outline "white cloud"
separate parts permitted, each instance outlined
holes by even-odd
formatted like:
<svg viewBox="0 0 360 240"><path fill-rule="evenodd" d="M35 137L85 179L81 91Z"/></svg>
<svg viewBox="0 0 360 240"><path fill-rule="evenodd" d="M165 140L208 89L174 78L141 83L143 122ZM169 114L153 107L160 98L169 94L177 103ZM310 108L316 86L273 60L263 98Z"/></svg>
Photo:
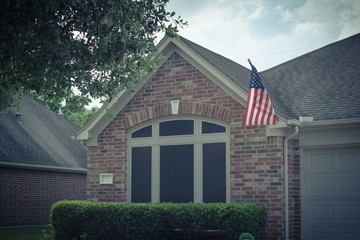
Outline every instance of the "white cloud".
<svg viewBox="0 0 360 240"><path fill-rule="evenodd" d="M186 4L181 0L171 0L169 6L179 14L185 17L189 22L189 27L180 31L181 35L209 49L248 67L247 58L252 58L254 63L260 71L271 67L325 45L360 32L360 0L313 0L290 2L286 0L275 1L276 3L265 0L205 0L195 4L191 5L191 1ZM188 10L182 14L182 9Z"/></svg>
<svg viewBox="0 0 360 240"><path fill-rule="evenodd" d="M282 14L282 20L294 25L294 29L298 31L307 26L315 29L311 30L316 37L330 37L333 39L338 40L360 32L360 1L356 0L341 0L337 1L325 0L308 0L302 7L292 10L285 10ZM302 33L303 31L298 32Z"/></svg>

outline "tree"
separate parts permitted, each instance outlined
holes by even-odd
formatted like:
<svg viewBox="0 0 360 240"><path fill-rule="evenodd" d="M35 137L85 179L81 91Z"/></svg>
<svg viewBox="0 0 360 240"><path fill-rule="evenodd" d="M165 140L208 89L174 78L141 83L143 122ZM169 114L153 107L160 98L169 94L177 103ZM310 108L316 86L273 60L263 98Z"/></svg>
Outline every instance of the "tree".
<svg viewBox="0 0 360 240"><path fill-rule="evenodd" d="M188 24L179 17L175 18L175 12L167 12L165 8L168 0L65 0L60 1L38 0L3 0L0 4L0 95L0 112L9 107L7 102L13 102L11 96L18 91L31 91L44 98L61 100L71 97L76 88L84 95L88 94L93 98L110 97L120 88L130 88L145 75L155 69L160 59L154 43L156 33L163 32L170 36L175 36L179 28Z"/></svg>
<svg viewBox="0 0 360 240"><path fill-rule="evenodd" d="M33 92L27 92L26 94L37 101L43 104L50 109L60 115L66 118L78 126L82 127L89 121L92 116L94 116L99 109L99 107L92 107L90 110L85 107L88 106L91 101L91 99L87 96L78 95L74 95L70 98L65 101L59 101L56 99L46 99L42 96L38 96Z"/></svg>
<svg viewBox="0 0 360 240"><path fill-rule="evenodd" d="M78 126L82 127L89 121L92 116L94 116L99 109L99 107L92 107L90 110L85 107L88 106L91 100L88 96L78 95L74 95L67 99L65 102L52 99L44 99L44 97L35 94L30 92L26 94L38 101L46 106L58 114L66 118Z"/></svg>
<svg viewBox="0 0 360 240"><path fill-rule="evenodd" d="M84 111L75 113L72 113L66 116L65 117L72 122L77 125L81 127L85 126L85 125L96 113L99 109L98 107L93 107L90 109L84 109Z"/></svg>
<svg viewBox="0 0 360 240"><path fill-rule="evenodd" d="M61 105L59 113L66 118L75 124L81 127L83 127L90 119L99 109L98 107L93 107L90 109L86 109L86 107L91 101L88 97L79 95L75 95L70 99L66 101L65 105Z"/></svg>

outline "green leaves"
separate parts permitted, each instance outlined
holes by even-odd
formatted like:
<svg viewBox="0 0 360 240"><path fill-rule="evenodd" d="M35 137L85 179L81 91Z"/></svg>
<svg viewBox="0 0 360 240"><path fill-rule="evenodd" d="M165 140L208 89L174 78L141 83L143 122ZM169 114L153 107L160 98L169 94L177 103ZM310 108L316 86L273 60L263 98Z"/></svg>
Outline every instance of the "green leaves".
<svg viewBox="0 0 360 240"><path fill-rule="evenodd" d="M94 98L105 97L110 97L120 88L133 87L145 74L154 71L155 65L159 62L154 42L156 33L165 32L170 36L176 36L179 27L183 27L187 24L173 12L167 12L165 8L168 0L140 1L127 0L121 1L106 1L96 0L92 1L74 0L55 1L39 0L5 0L0 3L0 86L9 91L29 90L48 98L57 98L64 99L74 94L70 89L78 88L83 95L89 95Z"/></svg>
<svg viewBox="0 0 360 240"><path fill-rule="evenodd" d="M257 239L263 239L262 229L265 225L267 212L265 207L252 204L228 203L189 203L185 204L169 203L100 203L77 201L61 201L53 205L51 212L51 221L55 231L56 239L72 239L78 236L86 236L86 239L180 239L205 239L208 230L216 230L226 235L226 239L238 239L243 232L249 232Z"/></svg>
<svg viewBox="0 0 360 240"><path fill-rule="evenodd" d="M106 15L108 16L104 16L101 20L100 23L103 25L107 25L107 27L109 27L113 26L114 22L113 24L113 16L111 15Z"/></svg>

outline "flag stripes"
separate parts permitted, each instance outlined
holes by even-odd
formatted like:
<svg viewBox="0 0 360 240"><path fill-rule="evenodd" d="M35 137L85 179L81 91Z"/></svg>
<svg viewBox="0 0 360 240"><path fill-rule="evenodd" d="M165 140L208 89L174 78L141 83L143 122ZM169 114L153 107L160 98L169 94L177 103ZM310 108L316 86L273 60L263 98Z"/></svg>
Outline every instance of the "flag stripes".
<svg viewBox="0 0 360 240"><path fill-rule="evenodd" d="M248 100L244 119L243 126L256 125L271 125L275 124L279 121L277 116L275 113L269 97L267 91L262 84L261 80L254 66L251 65L253 70L252 73L251 81L248 96Z"/></svg>

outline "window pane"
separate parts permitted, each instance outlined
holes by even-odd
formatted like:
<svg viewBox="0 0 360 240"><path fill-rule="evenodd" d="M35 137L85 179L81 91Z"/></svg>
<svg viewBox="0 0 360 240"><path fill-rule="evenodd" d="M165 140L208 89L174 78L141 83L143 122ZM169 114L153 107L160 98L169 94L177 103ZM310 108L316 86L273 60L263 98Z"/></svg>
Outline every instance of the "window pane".
<svg viewBox="0 0 360 240"><path fill-rule="evenodd" d="M226 128L223 126L216 124L208 122L204 122L203 120L202 125L202 132L203 134L216 133L222 133L226 132Z"/></svg>
<svg viewBox="0 0 360 240"><path fill-rule="evenodd" d="M131 138L135 138L150 137L152 136L152 125L145 127L140 129L136 131L131 134Z"/></svg>
<svg viewBox="0 0 360 240"><path fill-rule="evenodd" d="M132 181L131 186L131 202L151 202L151 147L133 147L132 150L132 164L131 177Z"/></svg>
<svg viewBox="0 0 360 240"><path fill-rule="evenodd" d="M194 181L194 149L193 145L175 145L171 146L160 146L160 202L181 202L185 203L193 201Z"/></svg>
<svg viewBox="0 0 360 240"><path fill-rule="evenodd" d="M162 136L184 135L194 134L194 121L192 120L171 120L173 121L160 122L160 131L159 135Z"/></svg>
<svg viewBox="0 0 360 240"><path fill-rule="evenodd" d="M226 143L210 143L208 144L203 144L203 202L209 203L210 202L226 202Z"/></svg>

